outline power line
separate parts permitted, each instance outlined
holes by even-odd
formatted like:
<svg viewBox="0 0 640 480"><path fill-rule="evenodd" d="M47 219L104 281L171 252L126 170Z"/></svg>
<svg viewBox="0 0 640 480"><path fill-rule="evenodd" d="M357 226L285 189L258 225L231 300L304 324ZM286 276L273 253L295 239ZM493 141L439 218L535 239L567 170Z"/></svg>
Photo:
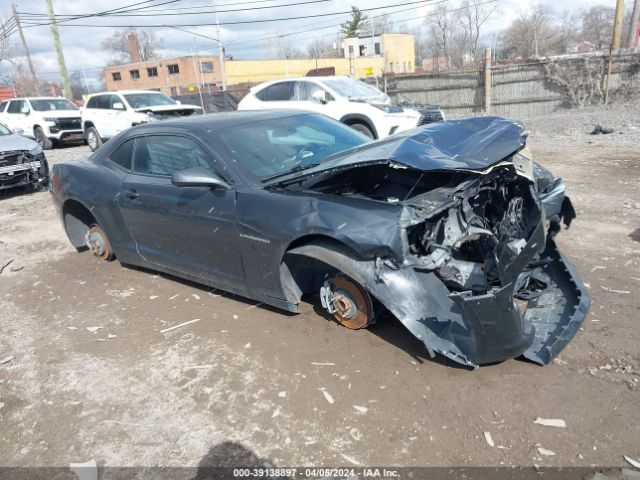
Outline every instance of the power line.
<svg viewBox="0 0 640 480"><path fill-rule="evenodd" d="M266 19L248 20L228 22L220 22L219 25L228 25L251 24L285 21L324 17L345 14L350 14L351 10L347 11L335 12L293 17L288 17L273 19ZM416 0L418 1L407 2L377 7L361 9L364 12L385 9L400 6L413 5L424 2L426 0ZM64 26L66 26L102 28L129 28L133 25L119 25L73 24ZM198 24L186 24L174 25L178 27L212 26L210 23L200 23ZM47 24L39 24L38 26ZM37 25L29 25L33 27Z"/></svg>
<svg viewBox="0 0 640 480"><path fill-rule="evenodd" d="M169 16L196 15L214 13L216 12L213 10L204 10L196 12L159 13L148 13L159 11L157 10L147 10L143 13L135 13L131 14L126 12L117 12L110 14L100 16L113 18L122 17L137 17L142 16L146 17L153 16ZM225 10L218 10L218 13L223 13L249 11L257 10L278 8L328 2L332 0L309 0L305 1L269 6L253 7ZM57 15L56 18L62 18L75 17L74 15ZM32 17L31 20L33 23L36 19ZM38 14L39 17L42 14Z"/></svg>

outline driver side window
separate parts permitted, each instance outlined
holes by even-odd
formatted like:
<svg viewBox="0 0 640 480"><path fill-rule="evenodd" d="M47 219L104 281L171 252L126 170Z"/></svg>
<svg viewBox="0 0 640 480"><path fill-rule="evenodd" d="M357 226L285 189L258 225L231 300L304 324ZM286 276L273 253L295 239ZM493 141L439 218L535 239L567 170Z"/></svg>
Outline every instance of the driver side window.
<svg viewBox="0 0 640 480"><path fill-rule="evenodd" d="M301 101L314 101L313 95L318 92L323 92L328 100L332 100L331 95L321 87L313 82L303 81L298 81L294 83L296 83L295 90L294 99Z"/></svg>
<svg viewBox="0 0 640 480"><path fill-rule="evenodd" d="M137 138L134 162L134 171L138 173L162 176L171 176L175 172L194 167L205 167L218 174L216 161L192 139L176 135L157 135Z"/></svg>

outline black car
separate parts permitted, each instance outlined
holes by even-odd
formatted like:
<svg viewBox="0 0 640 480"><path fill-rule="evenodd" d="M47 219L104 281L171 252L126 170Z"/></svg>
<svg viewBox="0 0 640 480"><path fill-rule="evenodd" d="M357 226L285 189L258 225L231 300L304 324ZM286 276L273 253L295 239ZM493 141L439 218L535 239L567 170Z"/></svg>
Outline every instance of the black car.
<svg viewBox="0 0 640 480"><path fill-rule="evenodd" d="M209 115L141 125L123 132L88 159L53 166L52 192L71 243L79 249L88 248L100 258L150 268L232 292L296 313L303 293L318 293L323 307L345 326L358 329L375 322L376 314L387 309L423 342L431 355L439 353L470 367L522 356L541 364L548 363L571 339L585 318L591 300L572 266L557 248L553 237L576 216L562 182L530 160L522 125L500 117L479 117L431 124L375 142L325 116L297 111L259 112L247 111Z"/></svg>

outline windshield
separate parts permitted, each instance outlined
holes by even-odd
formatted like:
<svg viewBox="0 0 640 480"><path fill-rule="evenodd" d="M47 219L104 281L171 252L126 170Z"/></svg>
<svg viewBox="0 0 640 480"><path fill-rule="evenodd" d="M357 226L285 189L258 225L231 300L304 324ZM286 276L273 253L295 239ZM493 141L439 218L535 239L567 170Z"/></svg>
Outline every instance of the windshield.
<svg viewBox="0 0 640 480"><path fill-rule="evenodd" d="M9 135L13 133L4 125L2 124L0 124L0 136Z"/></svg>
<svg viewBox="0 0 640 480"><path fill-rule="evenodd" d="M30 101L33 109L36 111L73 110L79 110L73 103L66 99L31 99Z"/></svg>
<svg viewBox="0 0 640 480"><path fill-rule="evenodd" d="M173 99L161 93L137 93L135 94L125 94L124 97L131 107L135 109L154 106L167 105L175 105L176 103Z"/></svg>
<svg viewBox="0 0 640 480"><path fill-rule="evenodd" d="M213 133L217 145L225 151L227 157L237 164L254 179L265 180L291 172L317 165L328 157L345 150L367 143L370 139L350 128L330 118L314 114L302 114L264 120L218 130Z"/></svg>
<svg viewBox="0 0 640 480"><path fill-rule="evenodd" d="M324 80L324 83L341 96L349 98L388 98L385 94L376 88L361 81L345 78L338 77Z"/></svg>

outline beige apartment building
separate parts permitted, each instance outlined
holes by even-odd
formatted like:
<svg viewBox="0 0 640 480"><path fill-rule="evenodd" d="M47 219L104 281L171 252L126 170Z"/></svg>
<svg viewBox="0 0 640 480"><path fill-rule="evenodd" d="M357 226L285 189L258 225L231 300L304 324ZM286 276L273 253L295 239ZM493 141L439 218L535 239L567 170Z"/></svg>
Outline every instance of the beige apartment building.
<svg viewBox="0 0 640 480"><path fill-rule="evenodd" d="M102 70L107 90L118 90L139 89L156 90L171 96L188 93L198 92L198 85L203 92L220 90L222 85L220 64L218 56L197 56L184 56L139 62L107 67Z"/></svg>

